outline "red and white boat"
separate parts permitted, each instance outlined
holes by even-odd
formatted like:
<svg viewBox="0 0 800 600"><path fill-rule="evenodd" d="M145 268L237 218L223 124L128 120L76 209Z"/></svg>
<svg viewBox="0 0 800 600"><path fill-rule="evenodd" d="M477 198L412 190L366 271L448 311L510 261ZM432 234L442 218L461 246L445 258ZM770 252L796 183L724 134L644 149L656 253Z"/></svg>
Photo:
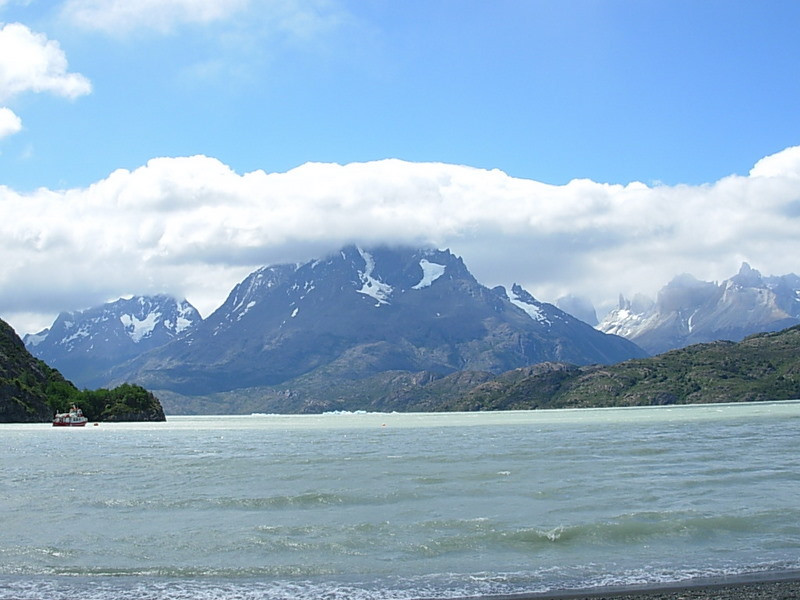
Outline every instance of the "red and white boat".
<svg viewBox="0 0 800 600"><path fill-rule="evenodd" d="M85 426L88 420L83 414L80 408L73 405L68 413L56 413L53 422L53 426L80 427Z"/></svg>

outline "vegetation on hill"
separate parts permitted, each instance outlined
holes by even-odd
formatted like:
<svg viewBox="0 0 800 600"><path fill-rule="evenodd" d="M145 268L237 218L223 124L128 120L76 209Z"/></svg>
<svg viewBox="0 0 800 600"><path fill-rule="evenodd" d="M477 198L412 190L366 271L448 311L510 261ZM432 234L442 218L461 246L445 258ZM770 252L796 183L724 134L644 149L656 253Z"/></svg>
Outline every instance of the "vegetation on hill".
<svg viewBox="0 0 800 600"><path fill-rule="evenodd" d="M163 409L158 399L151 393L139 386L124 384L113 389L79 390L56 370L32 356L10 326L0 319L0 422L45 422L51 420L55 412L66 412L72 404L79 406L90 421L116 421L165 420Z"/></svg>
<svg viewBox="0 0 800 600"><path fill-rule="evenodd" d="M457 411L634 406L796 399L800 398L800 325L780 332L757 334L738 343L717 342L692 346L650 358L632 360L614 365L577 366L560 363L542 363L496 375L481 371L463 371L443 376L428 372L385 372L370 378L339 382L316 373L285 386L263 387L217 394L200 403L196 398L182 397L173 398L167 390L158 392L173 412L190 414L267 412L272 413L316 413L339 410L400 411Z"/></svg>
<svg viewBox="0 0 800 600"><path fill-rule="evenodd" d="M723 341L691 346L650 358L632 360L612 366L577 367L565 365L553 365L543 372L531 374L522 369L509 372L474 388L459 398L443 402L439 410L486 410L657 405L799 399L800 395L800 325L779 332L756 334L736 343Z"/></svg>

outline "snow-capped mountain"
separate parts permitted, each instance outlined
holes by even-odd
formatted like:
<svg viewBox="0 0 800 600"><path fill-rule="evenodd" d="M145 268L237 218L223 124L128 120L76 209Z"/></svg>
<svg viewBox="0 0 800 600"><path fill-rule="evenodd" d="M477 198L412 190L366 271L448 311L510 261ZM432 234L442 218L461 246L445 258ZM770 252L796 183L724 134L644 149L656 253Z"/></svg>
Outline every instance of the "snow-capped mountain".
<svg viewBox="0 0 800 600"><path fill-rule="evenodd" d="M137 296L128 299L122 299L86 310L61 313L51 327L39 333L25 336L24 343L31 353L61 371L65 377L82 387L95 387L108 381L107 370L111 367L171 341L180 335L188 332L202 320L198 311L185 300L179 301L167 295Z"/></svg>
<svg viewBox="0 0 800 600"><path fill-rule="evenodd" d="M720 340L739 341L748 335L759 332L776 331L800 323L800 277L794 274L765 277L744 262L738 274L720 283L700 281L687 274L676 277L660 291L655 302L641 296L628 300L622 297L617 308L608 314L598 327L601 331L623 336L653 354L698 343Z"/></svg>
<svg viewBox="0 0 800 600"><path fill-rule="evenodd" d="M361 381L385 372L427 372L437 376L467 370L498 372L543 361L562 361L580 364L616 362L644 354L642 350L620 337L604 334L551 305L538 302L521 287L488 289L476 281L461 259L446 251L383 247L368 250L350 245L332 256L298 265L282 265L259 268L234 288L224 304L191 332L115 370L114 381L133 381L150 388L194 397L249 388L256 396L264 386L291 386L300 379L324 378L331 389L343 382Z"/></svg>

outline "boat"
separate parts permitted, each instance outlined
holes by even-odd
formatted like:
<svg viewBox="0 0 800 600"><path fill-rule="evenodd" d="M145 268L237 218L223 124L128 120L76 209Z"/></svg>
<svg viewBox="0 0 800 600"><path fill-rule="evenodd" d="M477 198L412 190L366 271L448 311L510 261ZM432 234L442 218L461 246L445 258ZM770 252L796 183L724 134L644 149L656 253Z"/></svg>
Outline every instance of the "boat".
<svg viewBox="0 0 800 600"><path fill-rule="evenodd" d="M88 420L83 414L80 408L77 407L73 404L69 412L61 413L56 413L56 414L53 420L53 426L82 427L87 424Z"/></svg>

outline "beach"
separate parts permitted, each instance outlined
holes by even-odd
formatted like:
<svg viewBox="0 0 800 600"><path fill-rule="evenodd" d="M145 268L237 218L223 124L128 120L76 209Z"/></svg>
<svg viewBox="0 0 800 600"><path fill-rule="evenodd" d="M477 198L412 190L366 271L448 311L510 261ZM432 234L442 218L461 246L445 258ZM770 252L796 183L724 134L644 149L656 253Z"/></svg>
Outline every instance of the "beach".
<svg viewBox="0 0 800 600"><path fill-rule="evenodd" d="M660 587L634 588L608 588L601 591L592 591L537 594L522 596L512 596L498 600L789 600L800 599L800 574L794 573L785 577L766 579L752 579L723 582L708 582L671 585Z"/></svg>

